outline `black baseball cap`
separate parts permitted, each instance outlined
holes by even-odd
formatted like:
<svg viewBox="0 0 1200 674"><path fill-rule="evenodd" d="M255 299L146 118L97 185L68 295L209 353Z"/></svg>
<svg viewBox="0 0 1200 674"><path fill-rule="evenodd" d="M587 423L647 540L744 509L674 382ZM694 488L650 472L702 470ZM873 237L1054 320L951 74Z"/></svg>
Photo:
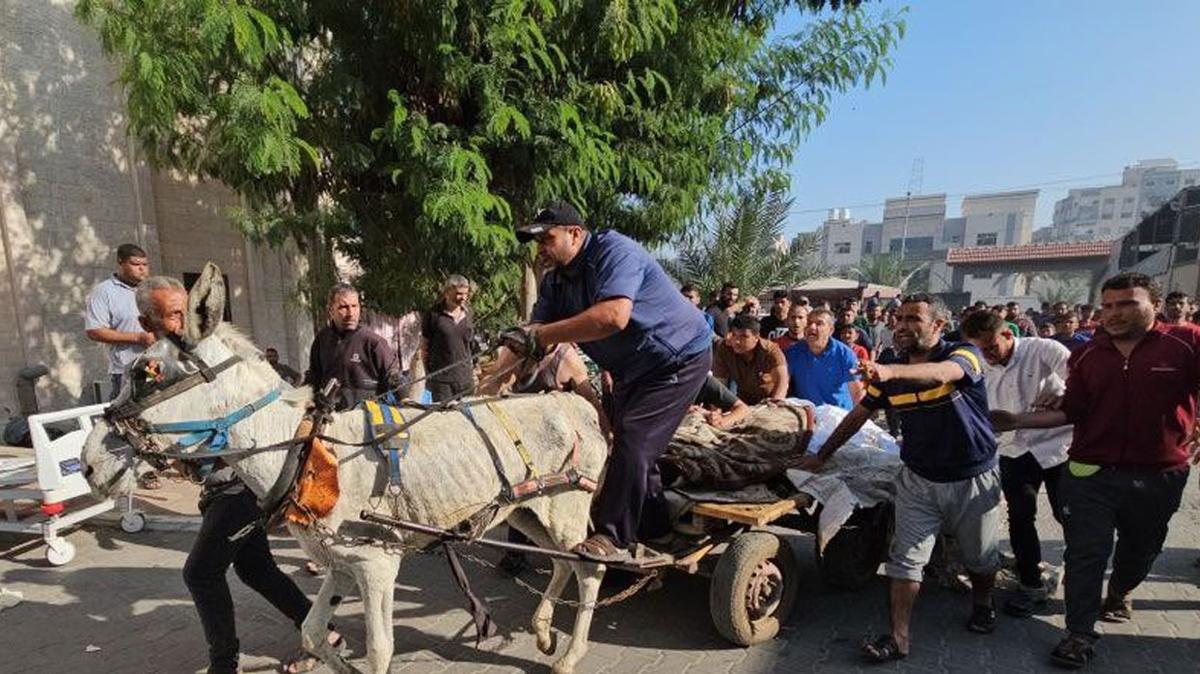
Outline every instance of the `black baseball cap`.
<svg viewBox="0 0 1200 674"><path fill-rule="evenodd" d="M515 226L515 233L518 240L524 243L535 240L536 236L555 226L571 225L576 226L585 226L583 219L575 207L564 200L556 200L547 204L537 212L531 222Z"/></svg>

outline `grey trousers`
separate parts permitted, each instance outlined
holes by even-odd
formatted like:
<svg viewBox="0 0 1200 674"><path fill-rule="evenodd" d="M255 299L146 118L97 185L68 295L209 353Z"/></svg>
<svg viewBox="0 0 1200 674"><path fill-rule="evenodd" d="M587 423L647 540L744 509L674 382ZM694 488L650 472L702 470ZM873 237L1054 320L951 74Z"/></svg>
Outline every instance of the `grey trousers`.
<svg viewBox="0 0 1200 674"><path fill-rule="evenodd" d="M1113 560L1113 568L1109 583L1110 595L1125 595L1135 589L1147 576L1164 543L1170 518L1178 509L1189 472L1186 467L1163 472L1127 472L1107 467L1088 477L1077 477L1066 470L1062 476L1059 495L1066 543L1064 555L1065 571L1066 626L1069 632L1097 636L1095 625L1101 613L1103 581L1110 553ZM1114 554L1114 531L1117 537Z"/></svg>

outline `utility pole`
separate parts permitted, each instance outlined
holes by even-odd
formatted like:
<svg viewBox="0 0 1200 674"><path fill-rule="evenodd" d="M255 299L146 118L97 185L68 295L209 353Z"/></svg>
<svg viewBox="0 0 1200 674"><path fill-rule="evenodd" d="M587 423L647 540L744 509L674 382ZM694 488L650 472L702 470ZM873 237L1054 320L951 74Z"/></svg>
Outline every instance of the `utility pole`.
<svg viewBox="0 0 1200 674"><path fill-rule="evenodd" d="M906 192L906 197L905 210L902 233L902 243L900 253L900 261L902 266L905 258L909 224L909 215L911 199L911 190Z"/></svg>

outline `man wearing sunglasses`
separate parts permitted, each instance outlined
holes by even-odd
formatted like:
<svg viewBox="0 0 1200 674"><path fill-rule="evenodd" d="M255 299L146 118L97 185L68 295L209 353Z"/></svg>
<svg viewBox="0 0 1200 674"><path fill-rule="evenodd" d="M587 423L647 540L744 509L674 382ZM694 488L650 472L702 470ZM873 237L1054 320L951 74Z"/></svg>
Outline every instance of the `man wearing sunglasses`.
<svg viewBox="0 0 1200 674"><path fill-rule="evenodd" d="M550 269L542 281L531 324L507 331L501 341L517 353L535 359L555 344L574 342L613 378L611 426L614 444L602 489L593 508L594 534L575 549L589 559L608 563L631 560L630 547L640 538L647 541L670 533L656 462L703 384L711 365L711 333L703 317L679 291L660 266L640 244L613 230L590 232L575 207L564 201L555 201L539 211L531 222L516 227L520 241L536 241L540 260Z"/></svg>

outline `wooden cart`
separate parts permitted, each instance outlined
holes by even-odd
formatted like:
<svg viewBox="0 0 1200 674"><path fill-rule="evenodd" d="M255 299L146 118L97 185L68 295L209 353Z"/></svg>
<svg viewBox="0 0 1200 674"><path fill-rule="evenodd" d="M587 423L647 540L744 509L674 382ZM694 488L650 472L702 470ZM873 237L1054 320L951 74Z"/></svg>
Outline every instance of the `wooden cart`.
<svg viewBox="0 0 1200 674"><path fill-rule="evenodd" d="M815 518L799 515L813 504L813 497L801 494L771 503L746 504L701 502L693 505L691 512L694 522L706 532L685 549L676 552L669 567L680 572L710 576L709 603L712 620L719 633L734 644L748 647L774 638L794 607L799 585L799 570L791 545L775 533L764 529L768 524L799 531L810 531ZM864 585L874 577L885 552L890 532L890 511L888 505L858 511L816 557L825 583L838 588L855 589Z"/></svg>

